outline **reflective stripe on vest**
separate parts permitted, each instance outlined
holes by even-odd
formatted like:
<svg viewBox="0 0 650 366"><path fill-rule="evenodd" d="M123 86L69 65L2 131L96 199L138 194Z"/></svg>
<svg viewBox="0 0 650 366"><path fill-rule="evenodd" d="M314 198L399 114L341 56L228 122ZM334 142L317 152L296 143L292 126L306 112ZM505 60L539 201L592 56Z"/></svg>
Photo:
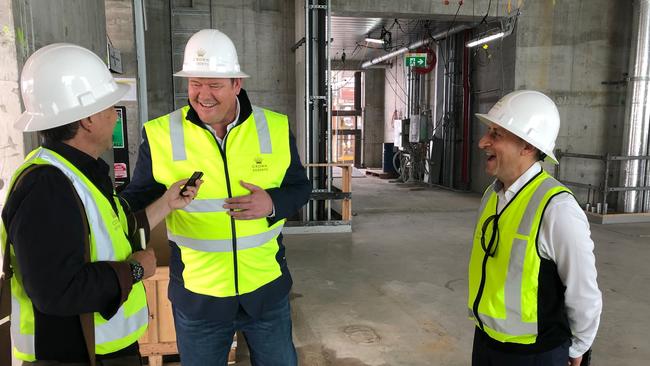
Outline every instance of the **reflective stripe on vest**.
<svg viewBox="0 0 650 366"><path fill-rule="evenodd" d="M100 192L94 193L82 177L82 173L74 171L63 158L53 152L43 148L39 148L29 155L25 162L14 176L14 180L27 167L33 164L48 164L56 167L70 179L84 207L91 233L91 261L115 261L123 260L125 250L130 251L130 246L125 236L122 241L114 242L108 227L109 223L102 219L102 212L96 200L100 199L107 200ZM126 302L122 304L114 316L107 320L103 319L98 313L94 313L95 321L95 332L96 354L103 354L115 352L135 342L144 332L148 323L148 311L142 283L134 284L131 292ZM17 271L12 279L12 314L11 331L14 342L14 355L19 359L27 361L35 361L35 343L33 314L29 314L32 304L25 292L23 287L20 273ZM126 222L125 217L118 202L118 224L122 231ZM116 255L115 248L120 249L121 256ZM132 314L126 314L127 309L131 309ZM27 310L28 314L22 314L22 310Z"/></svg>
<svg viewBox="0 0 650 366"><path fill-rule="evenodd" d="M184 135L182 121L182 112L180 109L172 112L169 116L169 125L171 142L172 150L172 157L174 161L186 160L186 155L184 139Z"/></svg>
<svg viewBox="0 0 650 366"><path fill-rule="evenodd" d="M232 239L216 240L205 240L190 238L174 234L168 231L168 238L181 246L187 247L195 250L207 252L232 252ZM281 232L283 227L281 225L266 232L255 235L247 236L237 236L237 249L240 250L252 248L260 246L276 238Z"/></svg>
<svg viewBox="0 0 650 366"><path fill-rule="evenodd" d="M505 309L505 318L497 318L481 312L479 316L488 334L490 329L508 336L521 337L532 337L533 343L538 331L538 321L523 321L522 296L526 253L529 243L532 243L532 250L537 250L533 243L536 239L531 235L541 219L540 207L547 203L549 198L548 194L553 190L568 191L564 186L544 172L542 176L537 179L543 179L532 194L526 206L519 222L516 234L528 238L528 240L513 238L510 250L505 281L503 285L503 305ZM482 225L481 218L485 217L484 212L487 208L488 203L494 199L496 195L493 188L486 190L481 206L482 210L480 214L478 226ZM471 305L474 299L470 299L469 310L470 317L474 317ZM515 340L506 340L510 342L519 343ZM496 305L492 302L490 307ZM476 250L476 243L473 249ZM496 339L503 342L503 339ZM488 261L493 260L489 257Z"/></svg>
<svg viewBox="0 0 650 366"><path fill-rule="evenodd" d="M206 213L211 212L224 212L228 210L223 207L225 203L225 199L194 199L189 205L182 209L183 211L188 212L202 212Z"/></svg>
<svg viewBox="0 0 650 366"><path fill-rule="evenodd" d="M130 334L137 331L148 323L148 309L146 306L137 311L137 312L126 317L124 306L121 306L113 317L112 317L105 323L99 325L95 325L95 338L96 344L102 344L116 341L122 338L122 335Z"/></svg>
<svg viewBox="0 0 650 366"><path fill-rule="evenodd" d="M56 167L67 176L72 183L85 209L89 225L96 238L106 239L105 243L111 242L106 223L102 220L99 208L88 186L81 181L78 176L56 157L44 149L40 149L37 153L33 155L32 159L40 158L48 162L52 165ZM96 245L97 258L106 258L104 260L115 260L115 254L112 245Z"/></svg>
<svg viewBox="0 0 650 366"><path fill-rule="evenodd" d="M35 349L34 334L23 334L20 329L21 309L19 301L14 295L12 290L11 303L11 317L13 320L10 324L10 331L15 350L24 355L30 356L27 361L35 361ZM25 360L25 357L19 357L17 358Z"/></svg>
<svg viewBox="0 0 650 366"><path fill-rule="evenodd" d="M169 114L169 132L171 141L172 153L172 159L175 161L181 161L187 159L185 144L185 139L183 127L183 121L182 110L179 109ZM256 126L258 136L258 140L261 153L268 154L272 154L272 147L270 133L266 117L263 110L256 106L252 106L253 114Z"/></svg>

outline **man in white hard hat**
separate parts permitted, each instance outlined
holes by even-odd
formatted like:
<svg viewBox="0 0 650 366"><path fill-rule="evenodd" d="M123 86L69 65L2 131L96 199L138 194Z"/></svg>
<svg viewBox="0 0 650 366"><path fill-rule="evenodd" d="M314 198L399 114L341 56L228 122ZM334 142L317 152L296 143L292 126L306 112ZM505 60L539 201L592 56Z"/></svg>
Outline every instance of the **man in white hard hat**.
<svg viewBox="0 0 650 366"><path fill-rule="evenodd" d="M597 332L602 306L601 292L598 288L594 254L588 221L570 190L544 171L539 161L544 160L557 164L553 151L560 124L559 114L553 100L538 91L522 90L505 95L487 114L477 114L478 119L487 125L488 130L478 143L485 152L487 173L497 179L484 193L473 239L473 246L469 267L469 311L476 324L472 361L473 366L513 366L538 365L553 366L580 365L583 355L589 350Z"/></svg>
<svg viewBox="0 0 650 366"><path fill-rule="evenodd" d="M27 59L21 74L21 89L25 110L14 127L27 131L38 131L44 142L42 146L31 152L14 174L2 213L2 249L5 273L9 274L9 258L13 274L11 278L11 336L13 344L13 356L29 365L141 365L137 341L147 328L148 312L142 280L154 274L156 266L155 253L150 249L134 252L131 245L140 247L138 230L142 228L148 237L149 227L158 223L173 209L185 207L197 193L193 186L181 197L181 182L176 183L158 200L141 212L125 212L113 189L108 166L99 156L112 147L112 135L117 118L113 105L123 97L129 87L116 83L102 60L89 50L72 44L58 43L41 48Z"/></svg>
<svg viewBox="0 0 650 366"><path fill-rule="evenodd" d="M195 171L203 171L205 182L196 200L187 208L171 214L166 221L171 250L169 297L172 303L181 362L186 366L225 365L234 332L241 329L250 348L252 365L296 365L296 354L292 339L292 324L288 297L292 282L287 265L281 232L285 220L307 202L311 188L298 155L294 137L291 133L287 116L253 105L242 87L242 79L249 76L240 70L236 50L229 37L217 30L206 29L193 34L185 48L183 69L174 76L187 78L189 105L145 124L140 152L133 179L123 194L133 207L140 207L156 197L172 180L189 176Z"/></svg>

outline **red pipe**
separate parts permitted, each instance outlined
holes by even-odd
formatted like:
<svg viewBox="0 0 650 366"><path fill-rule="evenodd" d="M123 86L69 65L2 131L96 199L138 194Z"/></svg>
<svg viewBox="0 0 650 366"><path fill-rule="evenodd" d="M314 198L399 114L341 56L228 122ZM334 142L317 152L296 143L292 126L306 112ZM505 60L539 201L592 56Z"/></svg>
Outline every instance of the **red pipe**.
<svg viewBox="0 0 650 366"><path fill-rule="evenodd" d="M469 184L469 164L470 142L470 107L469 103L470 99L469 63L469 47L463 47L464 51L463 52L463 129L461 173L461 179L466 189ZM471 38L471 30L465 30L465 45Z"/></svg>

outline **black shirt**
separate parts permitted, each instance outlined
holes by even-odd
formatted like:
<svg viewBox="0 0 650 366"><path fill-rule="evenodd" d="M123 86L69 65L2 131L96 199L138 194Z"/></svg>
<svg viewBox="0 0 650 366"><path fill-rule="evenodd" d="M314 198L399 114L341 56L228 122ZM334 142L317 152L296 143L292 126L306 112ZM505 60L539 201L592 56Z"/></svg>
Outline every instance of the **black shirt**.
<svg viewBox="0 0 650 366"><path fill-rule="evenodd" d="M57 167L45 166L35 169L26 174L6 202L2 214L2 219L7 230L8 242L13 244L25 291L32 301L35 321L35 351L37 360L55 360L65 362L83 362L88 360L85 344L78 314L98 311L105 319L113 316L130 292L132 284L128 262L85 262L84 221L71 182ZM109 166L101 159L96 159L64 143L47 143L45 147L61 155L81 171L106 197L116 209L113 199L113 186L109 176ZM148 233L148 224L143 212L136 215L129 215L129 233L135 233L139 222ZM115 354L102 356L98 355L98 359L138 353L137 342Z"/></svg>

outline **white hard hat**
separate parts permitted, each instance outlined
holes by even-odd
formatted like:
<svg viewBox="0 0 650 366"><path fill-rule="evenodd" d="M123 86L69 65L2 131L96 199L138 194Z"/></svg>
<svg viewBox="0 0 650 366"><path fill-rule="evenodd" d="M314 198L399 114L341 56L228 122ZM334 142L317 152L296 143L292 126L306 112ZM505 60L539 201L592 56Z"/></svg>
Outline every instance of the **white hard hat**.
<svg viewBox="0 0 650 366"><path fill-rule="evenodd" d="M102 111L118 102L129 91L129 86L116 83L104 62L93 52L77 45L64 43L56 43L41 48L29 57L22 70L21 77L21 90L25 111L15 123L13 127L26 131L37 131L50 129L74 122Z"/></svg>
<svg viewBox="0 0 650 366"><path fill-rule="evenodd" d="M530 90L522 90L509 93L500 99L490 110L487 114L475 114L485 124L494 123L514 134L543 152L552 163L557 164L557 160L554 154L555 141L559 132L560 118L558 110L554 102L547 96L541 92Z"/></svg>
<svg viewBox="0 0 650 366"><path fill-rule="evenodd" d="M235 46L228 36L216 29L203 29L191 36L186 45L184 53L183 69L173 76L186 77L225 78L246 78L250 76L241 71Z"/></svg>

